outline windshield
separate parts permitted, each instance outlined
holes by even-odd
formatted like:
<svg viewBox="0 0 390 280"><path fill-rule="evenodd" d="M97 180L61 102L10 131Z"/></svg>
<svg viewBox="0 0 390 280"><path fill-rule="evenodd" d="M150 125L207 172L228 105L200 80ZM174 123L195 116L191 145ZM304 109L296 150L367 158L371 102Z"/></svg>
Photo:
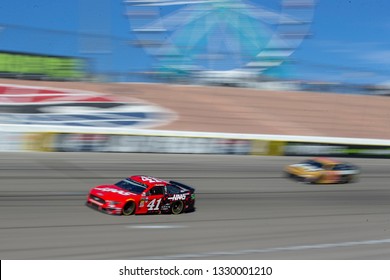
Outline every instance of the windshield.
<svg viewBox="0 0 390 280"><path fill-rule="evenodd" d="M313 166L319 168L323 168L323 164L317 161L312 160L308 160L301 163L304 164L305 164Z"/></svg>
<svg viewBox="0 0 390 280"><path fill-rule="evenodd" d="M129 179L125 179L121 181L115 184L115 185L119 187L127 190L137 194L141 194L146 188L146 187L136 182Z"/></svg>

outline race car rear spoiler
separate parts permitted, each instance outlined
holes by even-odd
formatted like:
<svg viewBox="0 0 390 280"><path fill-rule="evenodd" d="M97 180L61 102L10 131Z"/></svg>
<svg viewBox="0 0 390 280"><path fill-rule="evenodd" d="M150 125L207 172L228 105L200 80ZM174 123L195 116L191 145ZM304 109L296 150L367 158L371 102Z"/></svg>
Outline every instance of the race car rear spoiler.
<svg viewBox="0 0 390 280"><path fill-rule="evenodd" d="M188 190L193 193L195 190L194 188L179 182L175 181L170 181L171 184L176 185L183 188Z"/></svg>

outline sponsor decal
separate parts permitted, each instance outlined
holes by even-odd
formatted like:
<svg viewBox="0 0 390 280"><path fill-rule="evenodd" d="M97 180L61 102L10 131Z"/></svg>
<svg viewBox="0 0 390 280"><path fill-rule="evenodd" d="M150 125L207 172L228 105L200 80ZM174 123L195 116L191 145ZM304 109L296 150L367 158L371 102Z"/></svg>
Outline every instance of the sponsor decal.
<svg viewBox="0 0 390 280"><path fill-rule="evenodd" d="M186 194L174 194L173 196L168 198L170 200L176 201L177 200L185 200L186 198Z"/></svg>
<svg viewBox="0 0 390 280"><path fill-rule="evenodd" d="M163 205L162 204L161 210L164 211L169 210L170 206L170 205L171 204L167 203Z"/></svg>
<svg viewBox="0 0 390 280"><path fill-rule="evenodd" d="M153 177L147 176L141 176L141 180L145 182L154 183L166 183L166 181L164 181L164 180Z"/></svg>
<svg viewBox="0 0 390 280"><path fill-rule="evenodd" d="M104 187L106 188L96 188L96 190L101 190L99 191L107 192L116 193L124 196L133 195L134 195L133 193L124 191L123 190L119 190L111 188L110 188Z"/></svg>
<svg viewBox="0 0 390 280"><path fill-rule="evenodd" d="M322 169L317 167L309 164L294 164L290 166L293 167L301 168L306 171L311 172L320 171L324 169Z"/></svg>
<svg viewBox="0 0 390 280"><path fill-rule="evenodd" d="M161 198L159 199L154 199L147 204L148 211L157 211L159 210L162 199Z"/></svg>

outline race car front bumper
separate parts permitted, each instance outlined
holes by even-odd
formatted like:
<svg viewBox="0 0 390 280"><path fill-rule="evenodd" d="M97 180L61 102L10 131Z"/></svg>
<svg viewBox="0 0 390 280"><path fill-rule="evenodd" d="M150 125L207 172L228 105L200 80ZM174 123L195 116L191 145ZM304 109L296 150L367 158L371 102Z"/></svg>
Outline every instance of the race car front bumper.
<svg viewBox="0 0 390 280"><path fill-rule="evenodd" d="M285 173L286 177L296 181L307 183L312 183L316 181L316 177L315 176L307 175L297 175L292 173L286 172Z"/></svg>
<svg viewBox="0 0 390 280"><path fill-rule="evenodd" d="M97 204L88 200L85 204L86 206L90 207L90 208L107 214L114 215L121 215L122 211L122 209L120 208L107 207L107 208Z"/></svg>

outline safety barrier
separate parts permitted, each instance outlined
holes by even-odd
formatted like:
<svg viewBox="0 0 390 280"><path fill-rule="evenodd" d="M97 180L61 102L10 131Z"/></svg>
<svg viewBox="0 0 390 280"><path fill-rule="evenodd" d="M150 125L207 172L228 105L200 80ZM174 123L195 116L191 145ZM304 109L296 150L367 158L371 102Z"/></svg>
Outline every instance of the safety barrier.
<svg viewBox="0 0 390 280"><path fill-rule="evenodd" d="M208 154L268 155L283 156L322 156L375 157L390 158L390 140L380 139L370 139L297 136L218 133L135 129L130 131L110 129L85 128L81 131L74 128L69 128L65 131L56 130L51 127L38 127L6 126L0 128L0 151L18 151L77 152L159 153Z"/></svg>

